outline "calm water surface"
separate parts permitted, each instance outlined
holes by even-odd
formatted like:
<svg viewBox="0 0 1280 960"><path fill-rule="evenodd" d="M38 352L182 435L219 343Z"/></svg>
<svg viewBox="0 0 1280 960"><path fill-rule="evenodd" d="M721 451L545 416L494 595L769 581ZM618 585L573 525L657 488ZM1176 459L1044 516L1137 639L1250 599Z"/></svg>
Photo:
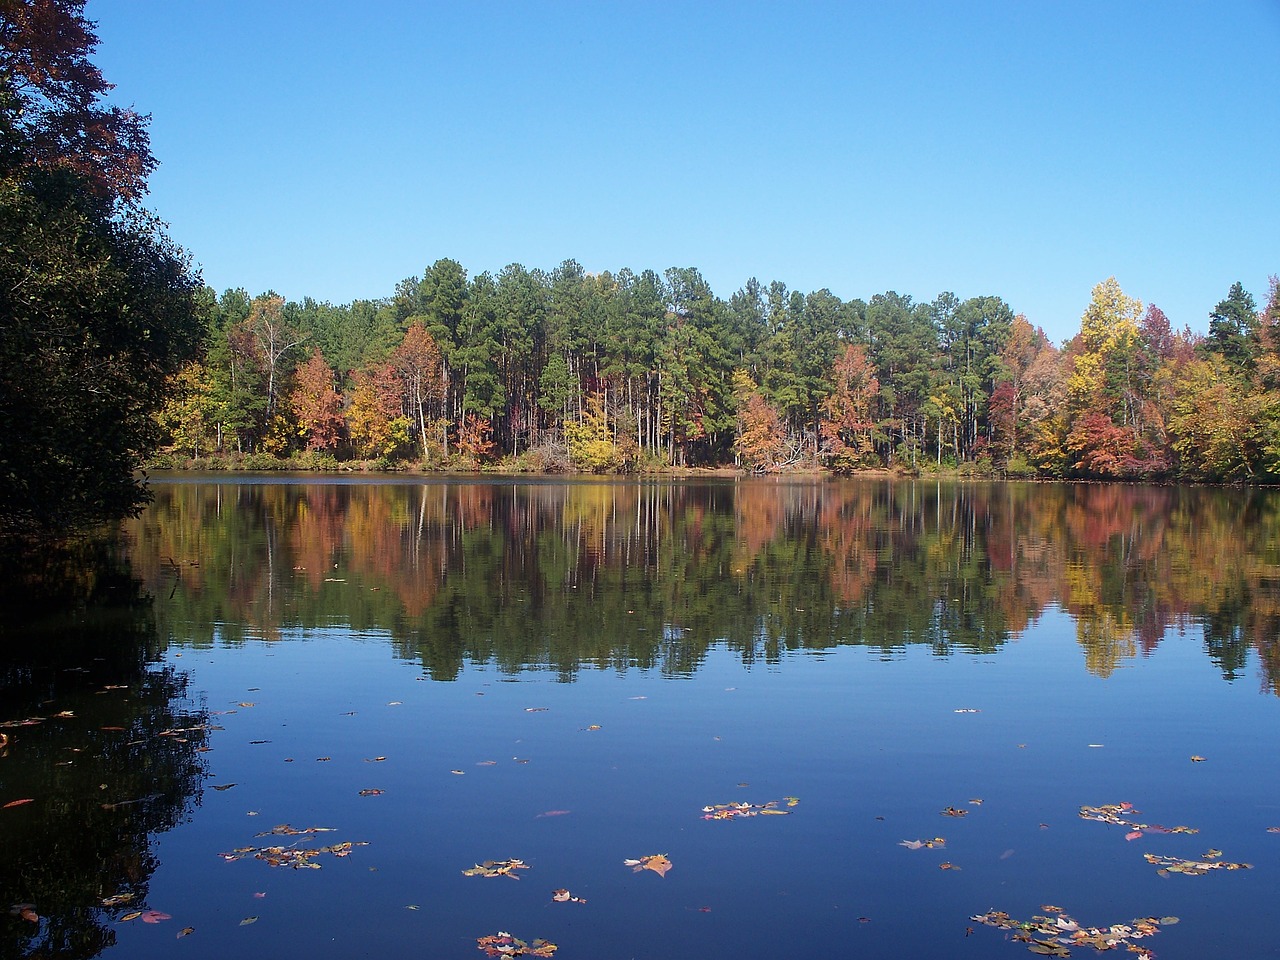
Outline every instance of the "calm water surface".
<svg viewBox="0 0 1280 960"><path fill-rule="evenodd" d="M1275 749L1280 728L1280 497L1271 493L1163 488L862 482L701 484L260 482L222 476L157 483L155 503L77 581L96 601L0 633L0 805L0 957L482 957L476 939L500 931L558 943L558 958L1024 957L1028 946L969 917L994 909L1028 920L1054 905L1087 926L1177 916L1137 945L1166 958L1280 956L1269 922L1279 875L1280 795ZM299 869L255 859L253 849L276 844L299 852L351 842ZM1253 868L1164 875L1144 854L1201 861L1251 864ZM788 815L704 820L704 806L772 803ZM1133 804L1128 826L1082 820L1081 805ZM519 879L463 876L478 861L522 859ZM623 865L658 853L672 862L665 876ZM1136 832L1131 823L1194 827L1195 833ZM281 824L320 833L260 836ZM937 838L946 845L912 850L901 842ZM586 903L552 901L557 888Z"/></svg>

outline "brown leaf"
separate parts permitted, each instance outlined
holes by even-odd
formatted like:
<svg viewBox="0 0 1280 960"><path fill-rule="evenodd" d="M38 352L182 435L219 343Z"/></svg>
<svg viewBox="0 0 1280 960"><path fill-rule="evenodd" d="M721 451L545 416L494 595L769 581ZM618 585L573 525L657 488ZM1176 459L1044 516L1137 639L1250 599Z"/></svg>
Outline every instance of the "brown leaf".
<svg viewBox="0 0 1280 960"><path fill-rule="evenodd" d="M188 926L183 928L177 933L176 938L180 939L195 932L195 927Z"/></svg>
<svg viewBox="0 0 1280 960"><path fill-rule="evenodd" d="M664 854L646 856L636 860L624 860L624 864L632 867L634 872L640 872L644 870L650 870L662 877L672 868L673 864Z"/></svg>

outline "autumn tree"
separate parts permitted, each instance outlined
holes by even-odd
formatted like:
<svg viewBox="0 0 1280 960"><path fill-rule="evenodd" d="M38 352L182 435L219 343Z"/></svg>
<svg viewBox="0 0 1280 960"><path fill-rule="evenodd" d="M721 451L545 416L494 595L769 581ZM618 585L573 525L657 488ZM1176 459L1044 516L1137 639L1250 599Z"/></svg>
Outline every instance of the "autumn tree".
<svg viewBox="0 0 1280 960"><path fill-rule="evenodd" d="M356 456L361 457L394 459L405 450L413 447L412 431L414 424L404 412L403 387L393 363L387 362L353 373L354 384L345 414L346 425Z"/></svg>
<svg viewBox="0 0 1280 960"><path fill-rule="evenodd" d="M446 388L440 348L423 323L415 320L407 329L403 340L392 353L391 365L401 386L405 413L416 428L423 458L428 458L433 434L441 430L441 425L447 422L441 415L440 406L446 398Z"/></svg>
<svg viewBox="0 0 1280 960"><path fill-rule="evenodd" d="M735 396L737 404L737 429L733 448L740 462L755 472L764 472L779 465L786 447L786 431L780 414L768 401L745 371L739 370L734 373Z"/></svg>
<svg viewBox="0 0 1280 960"><path fill-rule="evenodd" d="M832 368L833 390L823 403L820 427L824 454L833 468L842 473L866 464L874 457L874 409L881 388L864 348L859 344L847 344Z"/></svg>
<svg viewBox="0 0 1280 960"><path fill-rule="evenodd" d="M289 398L289 403L297 423L299 435L304 439L308 450L333 452L341 441L344 425L341 395L335 390L333 372L317 346L308 360L298 366L294 375L294 385Z"/></svg>

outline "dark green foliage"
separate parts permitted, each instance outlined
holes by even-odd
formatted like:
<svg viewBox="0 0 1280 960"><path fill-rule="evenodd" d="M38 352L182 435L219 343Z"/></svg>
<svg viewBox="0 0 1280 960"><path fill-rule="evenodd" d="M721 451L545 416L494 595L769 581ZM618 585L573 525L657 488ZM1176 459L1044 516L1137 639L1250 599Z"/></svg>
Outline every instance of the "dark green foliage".
<svg viewBox="0 0 1280 960"><path fill-rule="evenodd" d="M30 170L25 177L10 175L0 179L0 420L0 524L4 531L61 531L129 514L145 501L145 492L134 472L157 438L152 415L164 399L164 379L196 351L199 335L195 281L184 258L148 219L139 215L108 217L73 174Z"/></svg>

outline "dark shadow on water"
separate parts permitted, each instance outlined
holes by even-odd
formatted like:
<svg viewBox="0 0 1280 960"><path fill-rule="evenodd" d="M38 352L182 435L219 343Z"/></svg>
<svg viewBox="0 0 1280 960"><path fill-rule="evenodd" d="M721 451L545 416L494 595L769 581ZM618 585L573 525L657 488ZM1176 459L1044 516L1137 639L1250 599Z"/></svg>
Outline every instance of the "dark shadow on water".
<svg viewBox="0 0 1280 960"><path fill-rule="evenodd" d="M156 664L160 649L153 606L129 568L117 538L107 535L28 551L6 550L0 589L5 616L0 635L0 804L13 804L0 810L0 887L13 902L0 904L0 957L89 958L115 943L114 925L128 912L148 909L148 881L157 864L152 851L155 835L183 821L199 803L208 728L207 710L190 698L185 674Z"/></svg>

